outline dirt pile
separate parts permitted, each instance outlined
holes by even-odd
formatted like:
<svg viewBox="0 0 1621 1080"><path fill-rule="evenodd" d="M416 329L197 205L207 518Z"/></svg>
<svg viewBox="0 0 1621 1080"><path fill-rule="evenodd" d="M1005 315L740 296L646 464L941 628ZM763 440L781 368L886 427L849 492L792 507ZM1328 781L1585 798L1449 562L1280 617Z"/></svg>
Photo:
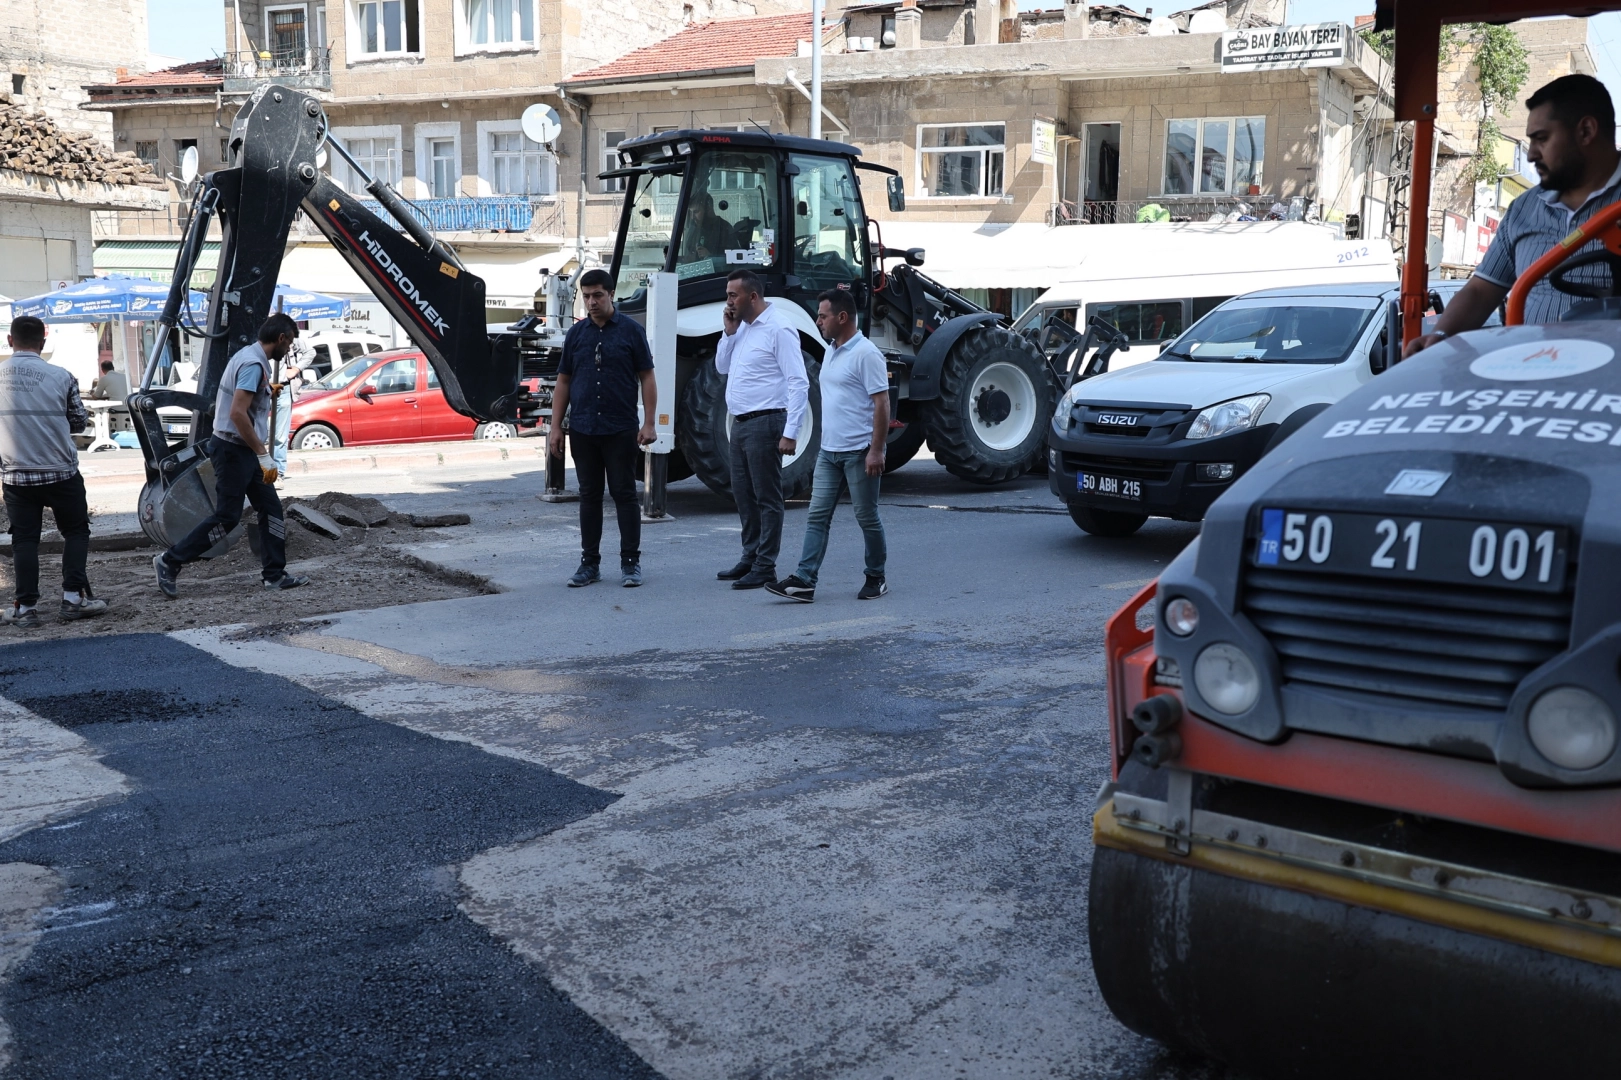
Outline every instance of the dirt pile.
<svg viewBox="0 0 1621 1080"><path fill-rule="evenodd" d="M155 588L154 547L124 552L91 552L88 571L94 594L110 601L107 614L70 623L58 619L60 556L42 555L40 609L45 624L32 632L0 626L0 641L143 632L162 632L210 625L284 623L316 615L468 596L496 591L483 579L460 572L442 570L401 551L397 545L422 540L425 535L376 499L329 491L312 499L295 499L326 511L334 504L346 503L363 513L386 515L387 524L374 527L343 527L338 538L322 535L289 518L286 531L288 569L311 578L310 585L285 591L263 588L256 517L250 509L244 516L241 537L226 556L187 565L179 576L180 599L170 602ZM9 606L14 581L10 558L0 558L0 598Z"/></svg>

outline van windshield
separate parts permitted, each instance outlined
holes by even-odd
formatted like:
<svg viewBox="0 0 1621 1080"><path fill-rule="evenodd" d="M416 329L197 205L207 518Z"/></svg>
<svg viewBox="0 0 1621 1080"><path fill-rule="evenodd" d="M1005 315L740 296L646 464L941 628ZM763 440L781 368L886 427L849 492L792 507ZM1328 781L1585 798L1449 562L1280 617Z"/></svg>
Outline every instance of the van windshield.
<svg viewBox="0 0 1621 1080"><path fill-rule="evenodd" d="M1180 361L1337 364L1349 355L1380 303L1375 298L1326 301L1311 299L1304 302L1248 303L1220 308L1207 315L1161 353L1158 359Z"/></svg>

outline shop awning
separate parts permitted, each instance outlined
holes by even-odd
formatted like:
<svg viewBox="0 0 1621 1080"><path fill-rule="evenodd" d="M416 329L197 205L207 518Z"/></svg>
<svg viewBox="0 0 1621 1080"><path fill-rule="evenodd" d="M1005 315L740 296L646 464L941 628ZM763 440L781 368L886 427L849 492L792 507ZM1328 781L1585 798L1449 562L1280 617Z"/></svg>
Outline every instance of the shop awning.
<svg viewBox="0 0 1621 1080"><path fill-rule="evenodd" d="M96 245L93 257L94 270L98 275L121 274L144 277L160 283L170 283L180 242L163 240L105 240ZM207 241L199 256L192 280L193 287L206 288L213 284L217 267L219 245L218 241Z"/></svg>

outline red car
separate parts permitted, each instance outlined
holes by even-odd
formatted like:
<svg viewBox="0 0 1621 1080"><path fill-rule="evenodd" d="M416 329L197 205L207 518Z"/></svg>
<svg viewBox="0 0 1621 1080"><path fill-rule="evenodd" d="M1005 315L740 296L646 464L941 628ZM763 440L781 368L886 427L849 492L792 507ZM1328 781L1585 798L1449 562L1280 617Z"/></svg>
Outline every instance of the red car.
<svg viewBox="0 0 1621 1080"><path fill-rule="evenodd" d="M292 408L290 447L297 450L334 448L338 446L411 442L515 438L519 434L516 425L499 422L481 424L454 411L447 403L435 372L420 351L390 351L357 357L299 393Z"/></svg>

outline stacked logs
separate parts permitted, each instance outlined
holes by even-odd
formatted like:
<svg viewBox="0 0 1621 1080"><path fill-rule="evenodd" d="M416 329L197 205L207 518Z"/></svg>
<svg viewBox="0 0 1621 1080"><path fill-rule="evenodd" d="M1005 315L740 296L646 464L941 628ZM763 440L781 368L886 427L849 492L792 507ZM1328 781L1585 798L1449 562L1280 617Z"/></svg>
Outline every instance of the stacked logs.
<svg viewBox="0 0 1621 1080"><path fill-rule="evenodd" d="M9 169L66 180L120 185L160 183L159 179L145 163L130 153L109 151L93 134L64 131L48 118L15 105L0 102L0 169Z"/></svg>

